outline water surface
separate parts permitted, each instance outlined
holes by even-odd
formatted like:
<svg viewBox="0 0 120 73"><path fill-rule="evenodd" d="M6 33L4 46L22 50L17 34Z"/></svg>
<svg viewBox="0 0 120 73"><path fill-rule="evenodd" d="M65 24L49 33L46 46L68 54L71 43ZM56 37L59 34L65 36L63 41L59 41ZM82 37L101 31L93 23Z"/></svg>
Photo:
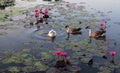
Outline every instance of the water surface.
<svg viewBox="0 0 120 73"><path fill-rule="evenodd" d="M53 55L53 52L59 49L69 53L68 59L73 63L71 64L76 65L82 69L80 73L89 73L87 72L94 73L100 72L103 73L108 73L112 72L116 69L116 73L118 73L120 66L119 60L120 52L119 48L120 43L119 38L120 40L119 34L120 36L120 24L119 20L120 16L119 14L120 12L119 7L120 1L118 0L64 0L67 2L63 2L60 4L58 4L51 2L48 4L54 4L50 6L44 5L43 4L43 8L48 8L52 11L50 11L51 19L49 19L49 23L48 25L46 24L42 25L41 29L37 31L35 26L34 26L30 28L24 28L23 23L19 23L22 25L19 25L15 26L19 29L14 29L13 32L8 30L7 31L8 35L0 35L0 63L1 63L0 67L4 66L0 71L3 72L9 71L13 72L17 72L21 71L26 72L37 72L46 70L51 65L53 60L55 59L55 55ZM88 30L85 29L85 26L88 25L93 24L92 27L98 26L98 21L103 21L101 20L106 19L109 21L106 23L107 27L106 40L107 41L101 40L90 39L93 41L89 44L88 34ZM65 25L69 25L72 27L76 27L80 26L84 29L82 29L83 34L81 35L71 35L69 39L70 40L66 40L67 35L66 32ZM55 29L58 33L53 43L50 39L47 35L47 34L50 29ZM116 51L117 53L115 56L115 65L110 63L111 59L111 57L109 54L110 51ZM92 67L88 67L87 63L92 57L94 61L94 63ZM103 55L107 56L107 60L102 58ZM79 9L79 6L84 6L83 10ZM63 8L60 8L61 4L63 4ZM80 21L82 21L82 24L79 24ZM95 30L99 29L96 27ZM95 18L92 16L94 14ZM69 2L71 3L69 5L68 1Z"/></svg>

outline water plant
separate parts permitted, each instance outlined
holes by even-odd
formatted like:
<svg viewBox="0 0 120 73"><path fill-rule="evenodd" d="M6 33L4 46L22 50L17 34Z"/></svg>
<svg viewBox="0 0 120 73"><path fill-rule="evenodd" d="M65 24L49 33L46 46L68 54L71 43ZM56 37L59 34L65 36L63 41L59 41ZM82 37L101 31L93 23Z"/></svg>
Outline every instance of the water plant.
<svg viewBox="0 0 120 73"><path fill-rule="evenodd" d="M19 69L21 68L17 67L13 66L15 67L10 67L9 66L8 71L13 73L17 73L21 70Z"/></svg>
<svg viewBox="0 0 120 73"><path fill-rule="evenodd" d="M106 24L100 23L99 26L104 27L105 25Z"/></svg>
<svg viewBox="0 0 120 73"><path fill-rule="evenodd" d="M116 56L116 52L115 51L111 51L108 53L112 56L112 60L110 62L114 64L115 64L114 59L115 54Z"/></svg>

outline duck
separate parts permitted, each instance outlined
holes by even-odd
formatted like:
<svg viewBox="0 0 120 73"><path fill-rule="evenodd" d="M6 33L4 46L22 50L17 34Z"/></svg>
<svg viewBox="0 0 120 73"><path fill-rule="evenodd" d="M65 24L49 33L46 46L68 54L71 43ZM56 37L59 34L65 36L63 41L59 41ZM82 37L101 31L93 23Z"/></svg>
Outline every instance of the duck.
<svg viewBox="0 0 120 73"><path fill-rule="evenodd" d="M88 27L87 25L86 29L89 29L89 37L91 38L95 38L104 37L106 32L106 28L99 28L101 29L95 32L92 32L92 30L89 25Z"/></svg>
<svg viewBox="0 0 120 73"><path fill-rule="evenodd" d="M69 40L70 36L70 34L75 34L73 35L78 34L82 34L81 31L82 28L81 27L75 28L69 28L69 26L67 25L64 27L68 30L66 30L67 32L67 36L66 40Z"/></svg>
<svg viewBox="0 0 120 73"><path fill-rule="evenodd" d="M82 32L79 30L83 29L81 27L75 28L71 28L71 30L67 24L65 27L67 29L67 33L70 34L80 34Z"/></svg>
<svg viewBox="0 0 120 73"><path fill-rule="evenodd" d="M51 29L48 34L48 36L52 38L56 36L56 31L52 29Z"/></svg>

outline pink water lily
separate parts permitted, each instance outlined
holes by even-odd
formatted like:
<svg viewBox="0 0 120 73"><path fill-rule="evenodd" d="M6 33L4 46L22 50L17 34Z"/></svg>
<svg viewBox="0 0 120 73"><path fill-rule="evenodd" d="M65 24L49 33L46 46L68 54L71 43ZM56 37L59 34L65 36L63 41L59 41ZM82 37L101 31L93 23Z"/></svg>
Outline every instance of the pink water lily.
<svg viewBox="0 0 120 73"><path fill-rule="evenodd" d="M58 50L54 52L54 54L64 57L66 57L68 54L65 52L60 51L62 50Z"/></svg>
<svg viewBox="0 0 120 73"><path fill-rule="evenodd" d="M54 54L59 55L63 52L60 50L58 50L54 52Z"/></svg>
<svg viewBox="0 0 120 73"><path fill-rule="evenodd" d="M44 11L44 14L48 14L48 10L46 8Z"/></svg>
<svg viewBox="0 0 120 73"><path fill-rule="evenodd" d="M115 51L111 51L108 53L112 56L116 55L116 52Z"/></svg>
<svg viewBox="0 0 120 73"><path fill-rule="evenodd" d="M102 23L100 24L99 25L99 26L104 27L106 25Z"/></svg>
<svg viewBox="0 0 120 73"><path fill-rule="evenodd" d="M62 52L61 55L62 56L66 57L68 54L66 52Z"/></svg>
<svg viewBox="0 0 120 73"><path fill-rule="evenodd" d="M36 13L35 16L38 17L41 15L38 13Z"/></svg>
<svg viewBox="0 0 120 73"><path fill-rule="evenodd" d="M39 10L37 9L35 9L36 14Z"/></svg>
<svg viewBox="0 0 120 73"><path fill-rule="evenodd" d="M68 54L65 52L62 53L65 58Z"/></svg>

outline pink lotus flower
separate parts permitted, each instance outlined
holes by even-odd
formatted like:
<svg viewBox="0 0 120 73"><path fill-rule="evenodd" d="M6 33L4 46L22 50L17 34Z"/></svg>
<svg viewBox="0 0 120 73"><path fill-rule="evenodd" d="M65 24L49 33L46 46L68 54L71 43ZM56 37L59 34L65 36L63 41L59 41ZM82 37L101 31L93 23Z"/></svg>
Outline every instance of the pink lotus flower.
<svg viewBox="0 0 120 73"><path fill-rule="evenodd" d="M39 10L37 9L35 9L36 14Z"/></svg>
<svg viewBox="0 0 120 73"><path fill-rule="evenodd" d="M104 27L106 25L102 23L100 24L99 25L99 26Z"/></svg>
<svg viewBox="0 0 120 73"><path fill-rule="evenodd" d="M108 53L112 56L116 55L116 52L115 51L111 51Z"/></svg>
<svg viewBox="0 0 120 73"><path fill-rule="evenodd" d="M54 52L54 54L59 55L63 52L59 50L58 50Z"/></svg>
<svg viewBox="0 0 120 73"><path fill-rule="evenodd" d="M67 56L67 53L65 52L63 52L59 55L65 57Z"/></svg>
<svg viewBox="0 0 120 73"><path fill-rule="evenodd" d="M41 15L38 13L36 13L35 16L38 17Z"/></svg>
<svg viewBox="0 0 120 73"><path fill-rule="evenodd" d="M40 13L43 13L42 8L40 9Z"/></svg>
<svg viewBox="0 0 120 73"><path fill-rule="evenodd" d="M44 11L44 14L48 14L48 10L46 8Z"/></svg>

